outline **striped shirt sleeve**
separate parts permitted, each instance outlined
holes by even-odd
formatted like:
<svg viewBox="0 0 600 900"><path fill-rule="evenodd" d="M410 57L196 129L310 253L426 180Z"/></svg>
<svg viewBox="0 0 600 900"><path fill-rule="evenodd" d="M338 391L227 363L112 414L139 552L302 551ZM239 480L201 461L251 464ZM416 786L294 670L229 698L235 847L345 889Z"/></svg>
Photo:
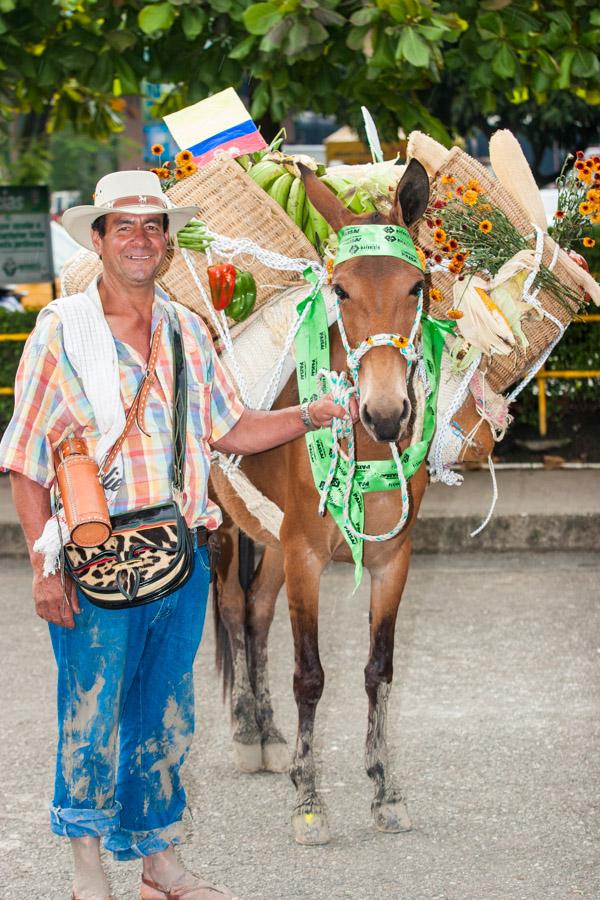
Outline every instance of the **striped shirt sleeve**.
<svg viewBox="0 0 600 900"><path fill-rule="evenodd" d="M59 358L58 319L47 317L32 333L26 342L17 372L15 384L15 405L13 415L0 443L0 469L18 472L45 487L50 487L54 477L54 468L52 456L52 432L57 420L57 413L64 404L59 381Z"/></svg>

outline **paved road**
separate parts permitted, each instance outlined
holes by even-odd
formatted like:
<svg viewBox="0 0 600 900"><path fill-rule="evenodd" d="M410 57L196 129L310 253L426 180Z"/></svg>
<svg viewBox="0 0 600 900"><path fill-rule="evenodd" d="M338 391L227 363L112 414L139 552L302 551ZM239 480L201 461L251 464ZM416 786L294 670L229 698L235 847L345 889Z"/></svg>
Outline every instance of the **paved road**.
<svg viewBox="0 0 600 900"><path fill-rule="evenodd" d="M600 620L598 556L570 554L416 556L399 618L395 689L392 695L391 739L415 827L410 835L375 834L369 822L370 787L362 768L366 705L361 676L367 649L367 587L352 595L352 571L347 567L332 567L324 578L322 593L322 654L328 679L318 715L318 747L334 840L325 848L301 848L292 843L288 818L294 792L285 776L247 776L234 773L230 760L228 727L212 665L213 641L209 627L196 666L200 726L187 770L196 833L183 852L187 861L210 876L228 882L246 900L540 900L600 896L600 729L599 710ZM0 810L0 898L6 900L65 900L69 895L69 853L64 841L50 835L46 824L54 739L53 670L45 626L30 612L28 575L24 562L3 560L0 703L2 792ZM272 679L280 725L291 738L296 714L291 695L291 639L285 604L280 602L272 634ZM118 900L137 897L137 863L108 864Z"/></svg>

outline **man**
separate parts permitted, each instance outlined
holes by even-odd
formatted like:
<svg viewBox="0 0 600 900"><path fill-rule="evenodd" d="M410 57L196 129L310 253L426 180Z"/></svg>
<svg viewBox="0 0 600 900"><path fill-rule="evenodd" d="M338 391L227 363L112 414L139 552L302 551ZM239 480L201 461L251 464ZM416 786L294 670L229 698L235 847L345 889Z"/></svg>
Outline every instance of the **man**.
<svg viewBox="0 0 600 900"><path fill-rule="evenodd" d="M126 610L108 610L95 607L68 582L69 605L64 604L60 573L43 577L43 556L32 548L51 513L51 489L54 479L53 453L67 434L85 438L92 456L101 436L80 376L66 352L60 315L47 313L28 340L17 374L14 415L0 445L0 467L10 470L14 502L25 533L33 570L33 595L37 614L48 621L58 669L59 738L51 826L54 833L70 837L74 860L73 899L108 900L111 891L100 862L100 841L120 860L143 859L141 898L207 900L233 896L228 890L209 885L182 867L172 847L181 840L181 821L187 802L178 774L189 749L194 726L192 666L202 633L209 579L206 546L196 547L193 576L182 588L160 601ZM66 229L82 246L95 249L102 261L102 273L86 292L90 302L103 313L116 347L122 405L128 410L146 370L152 336L161 320L163 324L154 383L148 396L143 431L134 424L122 448L123 479L110 512L118 513L167 500L170 496L172 365L168 300L153 281L164 259L170 234L180 230L196 211L196 207L166 209L158 178L147 171L109 174L98 183L94 206L71 208L62 219ZM178 306L187 362L188 400L186 483L182 511L190 528L218 528L221 513L206 497L211 447L234 454L256 453L303 435L312 421L314 427L327 425L344 411L327 398L312 402L309 410L298 407L269 412L244 409L226 379L202 319Z"/></svg>

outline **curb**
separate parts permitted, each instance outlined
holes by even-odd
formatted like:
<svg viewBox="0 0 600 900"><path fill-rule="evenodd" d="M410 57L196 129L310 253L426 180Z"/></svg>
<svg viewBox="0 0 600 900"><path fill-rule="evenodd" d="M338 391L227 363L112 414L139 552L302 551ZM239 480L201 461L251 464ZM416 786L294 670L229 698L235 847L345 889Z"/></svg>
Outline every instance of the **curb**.
<svg viewBox="0 0 600 900"><path fill-rule="evenodd" d="M426 515L417 520L413 533L412 543L414 552L423 554L469 552L496 552L500 553L566 551L597 552L600 545L600 514L589 513L585 514L564 514L532 515L526 514L495 516L481 533L474 538L469 536L481 523L481 516L444 516ZM19 524L15 522L0 523L0 558L28 558L27 547Z"/></svg>

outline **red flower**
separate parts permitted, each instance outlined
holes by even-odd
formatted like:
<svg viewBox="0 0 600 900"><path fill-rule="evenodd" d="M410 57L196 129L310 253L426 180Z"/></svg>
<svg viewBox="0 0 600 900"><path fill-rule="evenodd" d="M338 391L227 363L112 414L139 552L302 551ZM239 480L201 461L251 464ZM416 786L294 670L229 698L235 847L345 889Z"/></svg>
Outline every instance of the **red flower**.
<svg viewBox="0 0 600 900"><path fill-rule="evenodd" d="M576 153L576 156L578 160L584 159L584 152L580 150L579 149Z"/></svg>

